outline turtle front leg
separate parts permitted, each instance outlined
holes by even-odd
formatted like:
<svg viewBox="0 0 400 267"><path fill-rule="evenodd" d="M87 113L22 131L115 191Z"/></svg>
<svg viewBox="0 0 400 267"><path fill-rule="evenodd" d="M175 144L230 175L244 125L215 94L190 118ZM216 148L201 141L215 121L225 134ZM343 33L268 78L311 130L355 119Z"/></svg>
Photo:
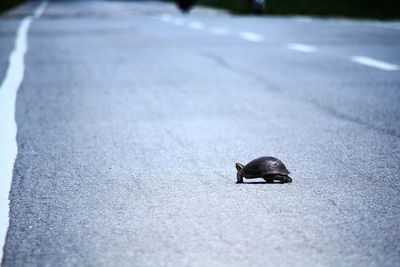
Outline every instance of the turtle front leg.
<svg viewBox="0 0 400 267"><path fill-rule="evenodd" d="M289 176L279 175L275 177L277 178L276 179L280 181L280 183L288 183L292 182L292 180Z"/></svg>
<svg viewBox="0 0 400 267"><path fill-rule="evenodd" d="M236 181L237 184L242 183L243 183L243 176L242 176L240 171L238 172L237 173L237 183Z"/></svg>
<svg viewBox="0 0 400 267"><path fill-rule="evenodd" d="M272 177L272 179L269 177L265 177L262 179L264 179L266 183L273 183L274 179Z"/></svg>

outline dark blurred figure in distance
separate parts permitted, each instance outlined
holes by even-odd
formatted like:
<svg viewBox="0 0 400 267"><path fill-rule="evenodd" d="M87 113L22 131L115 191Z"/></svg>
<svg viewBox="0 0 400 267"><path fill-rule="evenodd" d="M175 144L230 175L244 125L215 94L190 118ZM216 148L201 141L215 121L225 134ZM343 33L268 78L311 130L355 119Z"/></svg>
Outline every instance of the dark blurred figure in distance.
<svg viewBox="0 0 400 267"><path fill-rule="evenodd" d="M250 0L251 9L254 14L262 14L264 12L265 6L265 0Z"/></svg>
<svg viewBox="0 0 400 267"><path fill-rule="evenodd" d="M189 12L191 8L195 5L196 1L197 0L176 0L178 6L180 10L184 13L185 13Z"/></svg>

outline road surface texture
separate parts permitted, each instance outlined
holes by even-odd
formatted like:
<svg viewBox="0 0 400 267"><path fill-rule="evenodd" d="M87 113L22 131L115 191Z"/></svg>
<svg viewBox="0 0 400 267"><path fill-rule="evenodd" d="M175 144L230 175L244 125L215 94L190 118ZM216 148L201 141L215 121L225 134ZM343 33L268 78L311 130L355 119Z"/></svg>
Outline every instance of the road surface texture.
<svg viewBox="0 0 400 267"><path fill-rule="evenodd" d="M400 23L293 17L273 17L233 16L213 9L197 8L188 15L181 15L172 3L137 1L61 1L50 1L42 17L34 20L29 30L24 81L19 90L16 106L18 154L15 165L10 196L10 222L1 266L395 266L400 264L400 47ZM276 156L285 163L293 179L291 184L267 184L259 180L246 180L247 184L236 185L236 161L244 164L258 156ZM39 2L29 2L0 17L0 73L3 78L19 21L32 12Z"/></svg>

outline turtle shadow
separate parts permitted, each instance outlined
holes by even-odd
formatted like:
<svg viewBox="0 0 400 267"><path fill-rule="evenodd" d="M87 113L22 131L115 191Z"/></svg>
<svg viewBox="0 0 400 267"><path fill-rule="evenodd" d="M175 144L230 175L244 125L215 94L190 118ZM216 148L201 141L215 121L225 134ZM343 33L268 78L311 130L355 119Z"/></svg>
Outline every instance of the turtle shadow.
<svg viewBox="0 0 400 267"><path fill-rule="evenodd" d="M244 182L240 184L283 184L279 181L269 182L264 181L261 181L257 182Z"/></svg>

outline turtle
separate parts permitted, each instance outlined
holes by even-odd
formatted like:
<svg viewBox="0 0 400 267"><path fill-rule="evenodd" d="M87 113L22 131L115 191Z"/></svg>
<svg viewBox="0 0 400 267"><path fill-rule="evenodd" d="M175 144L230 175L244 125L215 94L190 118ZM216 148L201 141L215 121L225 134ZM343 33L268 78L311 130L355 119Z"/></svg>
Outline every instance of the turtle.
<svg viewBox="0 0 400 267"><path fill-rule="evenodd" d="M237 175L237 183L243 183L243 177L249 179L258 178L262 178L268 183L272 183L276 180L280 181L280 183L287 183L292 182L292 179L288 176L289 172L283 162L276 158L268 156L269 157L261 157L253 160L244 166L240 163L236 163Z"/></svg>

